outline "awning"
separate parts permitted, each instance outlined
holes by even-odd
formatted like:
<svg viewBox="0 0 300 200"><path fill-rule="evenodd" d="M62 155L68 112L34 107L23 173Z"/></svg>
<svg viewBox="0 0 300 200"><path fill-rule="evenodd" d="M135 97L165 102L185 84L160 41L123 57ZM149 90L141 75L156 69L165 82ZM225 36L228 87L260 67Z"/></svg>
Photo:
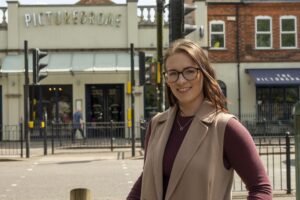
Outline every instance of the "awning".
<svg viewBox="0 0 300 200"><path fill-rule="evenodd" d="M130 71L131 67L131 63L130 54L125 52L51 52L40 61L43 63L48 64L46 68L42 71L53 72L73 72L96 71ZM24 54L20 54L18 55L7 55L3 60L0 72L5 73L19 73L25 71L24 58ZM138 70L139 60L137 54L134 58L134 62L135 70ZM30 53L28 57L29 67L29 71L32 71L32 56Z"/></svg>
<svg viewBox="0 0 300 200"><path fill-rule="evenodd" d="M254 81L255 81L256 85L300 85L300 68L291 68L287 69L246 69L246 73L250 73L249 74Z"/></svg>

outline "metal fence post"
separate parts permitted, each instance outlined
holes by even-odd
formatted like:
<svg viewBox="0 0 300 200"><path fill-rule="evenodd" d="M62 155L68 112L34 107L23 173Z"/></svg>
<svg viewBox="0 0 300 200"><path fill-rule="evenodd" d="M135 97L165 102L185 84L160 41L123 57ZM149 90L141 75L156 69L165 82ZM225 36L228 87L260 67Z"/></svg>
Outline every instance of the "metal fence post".
<svg viewBox="0 0 300 200"><path fill-rule="evenodd" d="M39 129L43 132L43 136L44 150L44 155L47 155L48 154L47 149L48 151L47 138L47 132L46 125L44 121L42 121L40 125L42 128Z"/></svg>
<svg viewBox="0 0 300 200"><path fill-rule="evenodd" d="M52 154L54 154L54 125L55 124L51 123L51 140Z"/></svg>
<svg viewBox="0 0 300 200"><path fill-rule="evenodd" d="M20 129L19 127L20 133L20 144L21 152L20 153L22 154L20 155L22 159L23 157L23 124L21 121L19 125Z"/></svg>
<svg viewBox="0 0 300 200"><path fill-rule="evenodd" d="M287 194L291 194L291 168L290 151L290 133L288 130L286 133L286 170L287 168L286 173L287 189Z"/></svg>
<svg viewBox="0 0 300 200"><path fill-rule="evenodd" d="M113 120L111 120L110 123L110 130L111 128L110 133L110 141L111 151L113 151Z"/></svg>
<svg viewBox="0 0 300 200"><path fill-rule="evenodd" d="M295 141L295 160L296 178L296 200L300 200L300 142L299 144L300 140L300 101L298 101L295 106L294 109L294 125L295 135L294 133Z"/></svg>

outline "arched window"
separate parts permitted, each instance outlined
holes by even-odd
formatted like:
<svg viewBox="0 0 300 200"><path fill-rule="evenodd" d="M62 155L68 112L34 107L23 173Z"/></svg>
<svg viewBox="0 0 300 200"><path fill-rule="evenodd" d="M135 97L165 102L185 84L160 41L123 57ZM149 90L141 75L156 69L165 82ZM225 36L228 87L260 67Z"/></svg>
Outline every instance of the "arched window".
<svg viewBox="0 0 300 200"><path fill-rule="evenodd" d="M227 97L227 92L226 85L223 81L219 80L218 79L218 83L225 97Z"/></svg>

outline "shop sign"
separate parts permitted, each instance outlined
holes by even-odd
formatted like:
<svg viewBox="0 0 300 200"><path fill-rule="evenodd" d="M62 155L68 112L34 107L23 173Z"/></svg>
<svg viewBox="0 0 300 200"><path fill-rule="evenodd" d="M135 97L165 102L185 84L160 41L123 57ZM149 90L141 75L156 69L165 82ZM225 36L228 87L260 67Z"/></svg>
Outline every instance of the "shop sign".
<svg viewBox="0 0 300 200"><path fill-rule="evenodd" d="M24 20L26 28L33 27L48 26L55 25L57 26L62 25L82 25L86 24L95 25L107 26L116 27L120 27L121 19L122 14L117 14L100 12L96 12L90 11L91 12L81 11L58 11L56 12L52 11L46 11L48 12L32 13L28 13L24 14Z"/></svg>

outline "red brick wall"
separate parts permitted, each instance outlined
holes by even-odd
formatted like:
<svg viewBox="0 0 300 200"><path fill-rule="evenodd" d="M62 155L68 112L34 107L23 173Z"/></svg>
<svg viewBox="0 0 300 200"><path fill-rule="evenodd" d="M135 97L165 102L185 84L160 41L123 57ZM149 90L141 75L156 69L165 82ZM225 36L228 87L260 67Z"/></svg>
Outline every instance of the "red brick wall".
<svg viewBox="0 0 300 200"><path fill-rule="evenodd" d="M256 4L239 4L239 35L240 62L291 62L300 61L300 3L260 3ZM222 20L225 22L226 36L226 50L209 50L209 57L212 62L236 62L236 27L237 21L227 21L227 16L236 16L236 5L216 4L210 4L208 7L208 21L215 20ZM259 50L255 49L255 16L268 16L272 17L273 48L269 50ZM292 15L296 17L297 39L297 49L280 49L280 16L284 16L286 15Z"/></svg>

